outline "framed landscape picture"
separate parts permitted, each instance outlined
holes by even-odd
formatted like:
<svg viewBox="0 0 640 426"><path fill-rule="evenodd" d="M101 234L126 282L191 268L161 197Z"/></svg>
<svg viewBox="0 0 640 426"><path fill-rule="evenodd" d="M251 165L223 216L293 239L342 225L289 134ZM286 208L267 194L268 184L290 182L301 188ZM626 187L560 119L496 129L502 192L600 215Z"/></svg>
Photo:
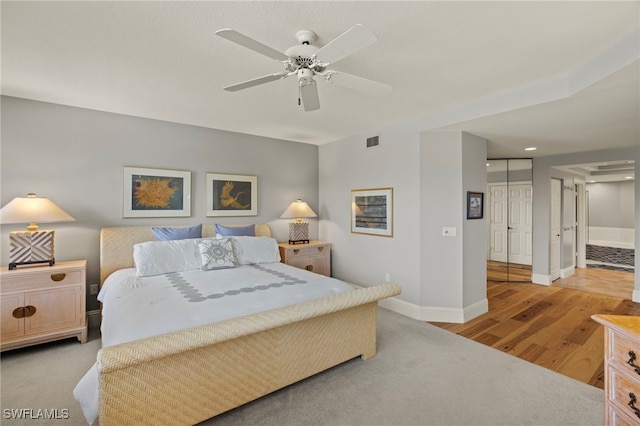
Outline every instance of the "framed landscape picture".
<svg viewBox="0 0 640 426"><path fill-rule="evenodd" d="M206 182L205 186L206 194L206 216L257 216L257 176L210 173L206 173Z"/></svg>
<svg viewBox="0 0 640 426"><path fill-rule="evenodd" d="M473 192L469 191L467 194L467 219L483 219L483 201L484 193L480 192Z"/></svg>
<svg viewBox="0 0 640 426"><path fill-rule="evenodd" d="M378 188L376 189L360 189L351 191L351 232L365 234L393 237L393 188Z"/></svg>
<svg viewBox="0 0 640 426"><path fill-rule="evenodd" d="M187 217L191 215L191 172L185 171L131 167L124 166L123 171L123 217L127 218L142 217Z"/></svg>

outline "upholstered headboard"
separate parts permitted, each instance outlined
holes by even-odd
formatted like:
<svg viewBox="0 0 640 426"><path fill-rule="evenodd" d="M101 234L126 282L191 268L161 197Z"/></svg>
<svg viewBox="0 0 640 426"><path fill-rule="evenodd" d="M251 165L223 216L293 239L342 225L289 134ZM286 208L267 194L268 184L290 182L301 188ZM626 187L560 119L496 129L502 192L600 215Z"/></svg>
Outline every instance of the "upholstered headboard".
<svg viewBox="0 0 640 426"><path fill-rule="evenodd" d="M110 274L119 269L134 267L133 256L133 246L138 243L156 240L152 231L152 226L129 226L125 227L107 227L101 229L100 238L100 285ZM264 223L256 223L255 228L256 236L271 236L270 227ZM202 236L206 238L215 236L215 226L210 224L203 224L202 229ZM238 225L229 225L225 224L225 226L246 226L246 224ZM171 226L178 228L182 226Z"/></svg>

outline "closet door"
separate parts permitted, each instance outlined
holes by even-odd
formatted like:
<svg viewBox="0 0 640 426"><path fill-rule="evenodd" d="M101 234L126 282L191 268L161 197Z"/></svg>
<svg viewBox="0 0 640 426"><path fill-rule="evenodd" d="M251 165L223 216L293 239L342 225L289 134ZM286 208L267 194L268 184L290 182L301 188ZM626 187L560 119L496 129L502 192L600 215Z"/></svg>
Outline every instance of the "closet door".
<svg viewBox="0 0 640 426"><path fill-rule="evenodd" d="M533 213L532 215L532 159L489 159L487 170L488 217L489 221L487 229L489 245L487 251L488 268L487 275L489 281L531 282Z"/></svg>

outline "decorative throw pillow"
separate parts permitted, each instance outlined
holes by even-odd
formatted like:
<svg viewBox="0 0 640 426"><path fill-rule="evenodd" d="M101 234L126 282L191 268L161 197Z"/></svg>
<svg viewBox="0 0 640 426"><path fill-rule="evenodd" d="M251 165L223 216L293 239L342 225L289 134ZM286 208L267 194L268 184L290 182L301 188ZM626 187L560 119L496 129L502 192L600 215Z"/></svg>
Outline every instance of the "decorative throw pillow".
<svg viewBox="0 0 640 426"><path fill-rule="evenodd" d="M202 238L202 224L200 224L190 227L175 228L163 227L151 227L156 240L158 241L179 240L185 239Z"/></svg>
<svg viewBox="0 0 640 426"><path fill-rule="evenodd" d="M225 237L232 236L255 236L255 224L244 226L225 226L217 224L216 223L215 228L217 234Z"/></svg>
<svg viewBox="0 0 640 426"><path fill-rule="evenodd" d="M204 239L197 242L201 257L201 269L205 271L235 267L235 258L232 245L230 239Z"/></svg>

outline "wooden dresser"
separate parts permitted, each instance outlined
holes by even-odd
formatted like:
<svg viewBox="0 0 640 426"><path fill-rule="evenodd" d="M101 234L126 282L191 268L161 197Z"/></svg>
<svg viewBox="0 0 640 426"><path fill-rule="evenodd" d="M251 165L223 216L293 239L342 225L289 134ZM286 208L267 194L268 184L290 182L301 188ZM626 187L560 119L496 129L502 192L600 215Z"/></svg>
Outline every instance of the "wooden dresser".
<svg viewBox="0 0 640 426"><path fill-rule="evenodd" d="M87 342L87 323L85 307L87 260L59 262L52 266L35 266L9 270L5 267L0 268L0 298L1 324L0 343L2 351L76 336L81 343Z"/></svg>
<svg viewBox="0 0 640 426"><path fill-rule="evenodd" d="M605 365L605 397L606 401L605 414L605 424L618 426L627 425L640 425L640 316L606 315L595 315L591 318L605 326L605 351L604 355Z"/></svg>
<svg viewBox="0 0 640 426"><path fill-rule="evenodd" d="M327 276L331 276L331 266L330 255L331 245L325 242L313 240L306 244L299 244L279 243L281 262L299 268L304 269Z"/></svg>

